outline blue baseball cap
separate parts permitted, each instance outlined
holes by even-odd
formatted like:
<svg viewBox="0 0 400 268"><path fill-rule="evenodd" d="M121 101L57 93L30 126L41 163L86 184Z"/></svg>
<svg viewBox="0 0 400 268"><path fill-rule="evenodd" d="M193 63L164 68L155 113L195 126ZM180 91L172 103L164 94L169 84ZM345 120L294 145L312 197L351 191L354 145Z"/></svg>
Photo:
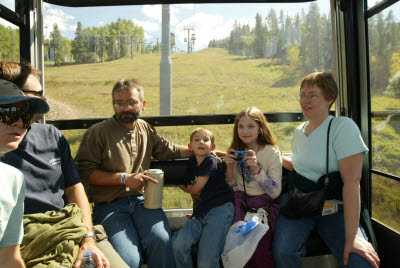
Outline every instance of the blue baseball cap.
<svg viewBox="0 0 400 268"><path fill-rule="evenodd" d="M49 112L50 108L47 102L41 98L35 97L31 97L25 96L23 92L14 84L6 80L0 79L0 105L16 103L22 101L27 101L29 104L29 109L32 114L45 114Z"/></svg>

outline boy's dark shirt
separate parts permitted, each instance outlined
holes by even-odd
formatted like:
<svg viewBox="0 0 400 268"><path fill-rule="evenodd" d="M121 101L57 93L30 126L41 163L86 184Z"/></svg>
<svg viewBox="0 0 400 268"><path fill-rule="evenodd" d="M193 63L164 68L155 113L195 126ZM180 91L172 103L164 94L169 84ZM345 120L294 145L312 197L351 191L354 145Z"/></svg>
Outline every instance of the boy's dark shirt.
<svg viewBox="0 0 400 268"><path fill-rule="evenodd" d="M233 194L225 180L225 168L224 164L219 162L215 157L210 155L205 158L199 166L197 164L197 160L195 156L191 157L189 163L185 177L185 185L193 185L197 181L197 177L202 176L209 176L209 179L198 195L194 196L193 213L193 217L204 216L212 209L228 202L233 202Z"/></svg>

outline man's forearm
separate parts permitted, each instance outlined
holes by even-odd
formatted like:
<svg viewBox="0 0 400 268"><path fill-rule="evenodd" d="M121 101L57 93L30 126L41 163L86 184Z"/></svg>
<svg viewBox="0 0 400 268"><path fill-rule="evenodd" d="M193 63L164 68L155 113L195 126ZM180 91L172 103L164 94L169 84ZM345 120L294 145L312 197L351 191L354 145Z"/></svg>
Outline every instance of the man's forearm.
<svg viewBox="0 0 400 268"><path fill-rule="evenodd" d="M192 156L193 154L193 152L189 150L190 149L186 146L180 145L180 150L181 158L188 158Z"/></svg>
<svg viewBox="0 0 400 268"><path fill-rule="evenodd" d="M123 172L110 172L97 169L98 170L95 170L90 174L89 181L90 184L99 185L121 185L122 183L122 178Z"/></svg>

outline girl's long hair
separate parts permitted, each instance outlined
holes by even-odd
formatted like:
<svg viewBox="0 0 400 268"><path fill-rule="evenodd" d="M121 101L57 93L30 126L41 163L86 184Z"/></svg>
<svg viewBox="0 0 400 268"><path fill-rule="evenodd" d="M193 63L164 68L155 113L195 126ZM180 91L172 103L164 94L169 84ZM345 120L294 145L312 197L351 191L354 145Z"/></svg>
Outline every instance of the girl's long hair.
<svg viewBox="0 0 400 268"><path fill-rule="evenodd" d="M246 116L254 120L258 124L260 128L260 132L257 139L257 144L263 146L268 145L272 145L279 149L278 145L272 132L269 124L266 119L264 115L260 110L255 107L251 106L239 112L235 119L233 133L233 138L230 147L236 150L245 150L246 146L244 142L239 138L238 131L238 124L240 119L244 116Z"/></svg>

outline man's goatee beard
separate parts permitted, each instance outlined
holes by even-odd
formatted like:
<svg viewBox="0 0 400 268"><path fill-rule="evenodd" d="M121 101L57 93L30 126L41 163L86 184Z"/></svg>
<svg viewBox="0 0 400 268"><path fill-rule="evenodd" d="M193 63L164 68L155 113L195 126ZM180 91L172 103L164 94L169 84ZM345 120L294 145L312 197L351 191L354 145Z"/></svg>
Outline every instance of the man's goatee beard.
<svg viewBox="0 0 400 268"><path fill-rule="evenodd" d="M127 124L135 122L140 116L140 113L124 112L123 113L117 114L115 114L116 119L122 123ZM121 116L125 114L128 114L133 116L131 117L123 117Z"/></svg>

